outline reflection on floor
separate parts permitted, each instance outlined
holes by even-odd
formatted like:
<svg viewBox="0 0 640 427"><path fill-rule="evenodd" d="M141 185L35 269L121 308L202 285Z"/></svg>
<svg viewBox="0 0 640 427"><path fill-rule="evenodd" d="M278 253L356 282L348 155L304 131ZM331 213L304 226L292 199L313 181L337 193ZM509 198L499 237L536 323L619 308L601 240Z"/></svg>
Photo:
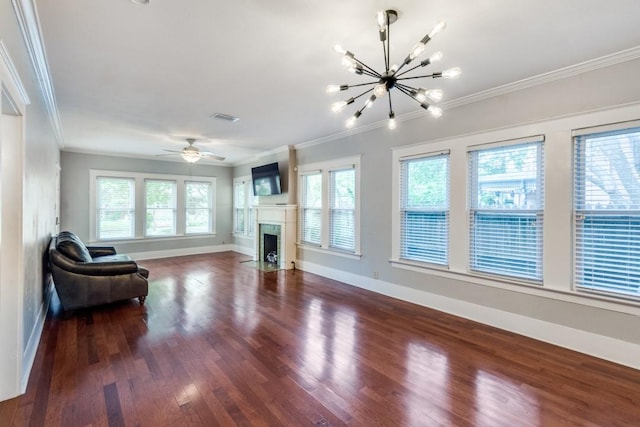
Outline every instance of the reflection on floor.
<svg viewBox="0 0 640 427"><path fill-rule="evenodd" d="M270 272L277 271L281 269L280 265L277 263L271 263L263 261L256 261L250 260L248 261L241 261L240 264L247 266L266 272Z"/></svg>

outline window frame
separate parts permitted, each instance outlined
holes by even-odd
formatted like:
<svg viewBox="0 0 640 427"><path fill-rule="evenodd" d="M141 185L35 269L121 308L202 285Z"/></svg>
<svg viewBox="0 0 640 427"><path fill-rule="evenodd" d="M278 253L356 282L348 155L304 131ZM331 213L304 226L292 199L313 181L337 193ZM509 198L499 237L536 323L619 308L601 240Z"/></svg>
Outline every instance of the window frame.
<svg viewBox="0 0 640 427"><path fill-rule="evenodd" d="M611 262L603 264L601 259L594 258L588 258L588 248L579 245L590 237L585 235L584 226L586 222L618 221L622 218L627 218L621 224L632 221L636 223L640 222L640 207L624 209L602 209L587 207L586 202L587 195L586 160L586 145L589 138L593 138L640 133L640 121L580 129L572 132L573 170L572 231L573 242L572 265L572 289L575 293L598 295L623 300L628 300L640 302L640 288L634 293L622 290L614 290L615 285L605 285L610 278L603 279L601 286L581 284L580 275L588 275L580 267L585 264L591 265L593 270L599 267L610 271L615 270L618 266ZM615 232L635 230L635 238L640 236L636 226L631 228L627 225L610 231ZM639 271L624 270L626 275L633 274L638 275ZM600 235L597 240L602 241L609 237ZM640 150L640 144L636 143L632 148ZM603 233L605 229L595 227L598 232ZM611 151L606 149L607 160Z"/></svg>
<svg viewBox="0 0 640 427"><path fill-rule="evenodd" d="M118 241L123 242L130 241L172 239L203 236L215 236L217 219L216 206L217 189L215 177L174 175L170 174L152 174L133 172L90 169L89 198L89 224L90 242L113 242ZM135 180L135 205L134 237L100 239L97 233L97 177L116 178L126 178ZM146 199L145 184L146 180L176 181L176 231L175 235L151 236L146 236ZM186 199L185 182L202 182L207 182L211 184L211 215L210 219L211 225L210 233L186 233Z"/></svg>
<svg viewBox="0 0 640 427"><path fill-rule="evenodd" d="M184 205L185 227L185 235L199 235L213 232L214 208L214 186L211 181L195 179L189 179L184 181L185 190L184 193ZM190 184L207 184L209 193L208 196L208 206L205 208L189 208L187 201L188 196L187 187ZM188 217L188 209L197 209L201 210L205 209L209 211L208 218L208 225L207 223L208 230L203 232L189 232L187 223Z"/></svg>
<svg viewBox="0 0 640 427"><path fill-rule="evenodd" d="M399 259L411 262L422 263L426 265L430 264L442 268L448 268L449 263L450 203L450 151L448 150L433 152L399 158L400 167L399 186L398 192L400 197L399 207L400 215L400 221L399 225L400 229L399 251L398 255ZM445 204L444 209L436 209L424 206L418 207L416 206L410 207L408 202L409 194L409 174L408 165L413 162L426 161L435 161L440 159L445 159ZM446 229L443 241L443 262L438 262L437 257L419 256L409 257L409 250L406 245L407 241L406 236L408 232L406 228L407 222L406 217L411 212L415 213L438 214L444 214L444 221Z"/></svg>
<svg viewBox="0 0 640 427"><path fill-rule="evenodd" d="M472 274L495 276L510 280L526 282L542 286L544 275L544 215L545 209L544 198L544 144L545 138L542 134L538 136L478 145L469 147L467 151L468 163L467 171L469 184L467 192L469 211L469 253L468 270ZM504 208L500 209L480 207L478 197L480 183L478 175L479 162L477 157L482 153L505 148L527 147L537 146L536 159L536 209L522 209ZM516 270L522 271L523 267L517 268L513 267L511 273L505 264L516 262L517 257L505 262L493 263L487 262L484 267L474 262L476 256L474 248L478 242L475 240L478 230L475 226L479 223L478 219L482 217L483 221L510 220L510 223L517 222L519 227L529 225L534 221L536 229L534 246L539 251L535 256L535 265L533 274L516 274ZM522 250L526 252L526 245ZM515 241L521 241L517 237ZM496 231L490 229L491 233Z"/></svg>
<svg viewBox="0 0 640 427"><path fill-rule="evenodd" d="M361 237L360 224L361 218L360 204L361 192L360 187L361 161L360 156L356 156L322 162L298 165L298 224L297 243L298 247L303 249L328 253L341 256L360 258L361 254ZM350 169L354 169L354 188L355 196L353 214L354 231L353 240L353 249L345 249L331 245L330 235L331 231L331 185L330 181L333 173ZM320 205L320 236L319 243L304 241L304 211L309 208L305 207L305 176L319 175L321 183Z"/></svg>
<svg viewBox="0 0 640 427"><path fill-rule="evenodd" d="M233 179L233 222L233 236L240 237L253 238L255 234L255 216L257 201L257 196L253 196L253 189L251 175L247 176L237 177ZM238 231L236 209L243 209L244 220L243 225L243 231ZM237 200L238 195L236 190L239 186L243 186L244 190L244 199L242 208L238 207Z"/></svg>

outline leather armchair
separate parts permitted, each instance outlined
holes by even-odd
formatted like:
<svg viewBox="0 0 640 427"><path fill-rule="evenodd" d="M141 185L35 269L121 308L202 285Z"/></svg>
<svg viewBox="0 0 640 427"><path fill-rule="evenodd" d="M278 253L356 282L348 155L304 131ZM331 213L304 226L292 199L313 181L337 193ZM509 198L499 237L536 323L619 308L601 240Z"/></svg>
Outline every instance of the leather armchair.
<svg viewBox="0 0 640 427"><path fill-rule="evenodd" d="M148 279L149 271L126 255L117 254L115 248L107 246L86 247L82 241L73 233L65 231L52 238L49 247L49 261L56 290L61 301L64 310L68 310L99 305L132 298L138 298L142 306L148 294Z"/></svg>

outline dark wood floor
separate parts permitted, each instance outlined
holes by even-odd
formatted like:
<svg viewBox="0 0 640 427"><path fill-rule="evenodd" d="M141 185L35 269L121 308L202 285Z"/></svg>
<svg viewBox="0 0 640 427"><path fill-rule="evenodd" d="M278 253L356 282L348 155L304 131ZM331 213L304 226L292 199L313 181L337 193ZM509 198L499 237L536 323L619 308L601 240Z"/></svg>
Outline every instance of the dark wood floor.
<svg viewBox="0 0 640 427"><path fill-rule="evenodd" d="M46 323L26 394L0 405L1 426L217 426L345 426L640 426L640 372L452 316L379 295L299 271L261 272L242 262L247 257L230 252L144 262L151 272L150 293L144 308L134 300L63 316L55 303Z"/></svg>

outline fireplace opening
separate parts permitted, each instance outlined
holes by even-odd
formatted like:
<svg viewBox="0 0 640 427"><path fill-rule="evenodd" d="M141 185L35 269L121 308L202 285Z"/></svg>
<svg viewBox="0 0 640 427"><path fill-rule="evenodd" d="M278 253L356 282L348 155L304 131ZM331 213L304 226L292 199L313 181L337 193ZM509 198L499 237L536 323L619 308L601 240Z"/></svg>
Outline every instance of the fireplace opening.
<svg viewBox="0 0 640 427"><path fill-rule="evenodd" d="M265 233L263 236L263 244L264 249L263 251L264 257L263 261L273 264L278 264L278 236L273 234L269 234Z"/></svg>

